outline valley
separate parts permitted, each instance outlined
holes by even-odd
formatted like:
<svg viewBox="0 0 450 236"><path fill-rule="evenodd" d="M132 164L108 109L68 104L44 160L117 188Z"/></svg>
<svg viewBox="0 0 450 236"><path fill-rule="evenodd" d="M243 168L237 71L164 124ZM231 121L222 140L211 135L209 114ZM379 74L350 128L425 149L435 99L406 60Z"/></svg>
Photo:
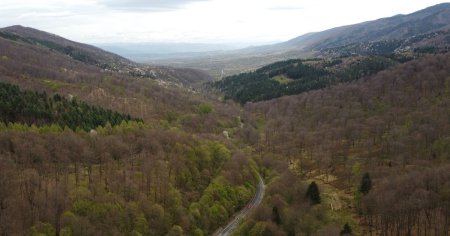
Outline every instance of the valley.
<svg viewBox="0 0 450 236"><path fill-rule="evenodd" d="M450 229L450 9L450 4L442 3L416 12L304 35L278 44L210 53L203 52L184 58L167 58L155 61L158 65L139 63L91 45L79 43L41 30L16 25L0 29L0 235L64 236L89 235L275 235L280 236L303 235L450 235Z"/></svg>

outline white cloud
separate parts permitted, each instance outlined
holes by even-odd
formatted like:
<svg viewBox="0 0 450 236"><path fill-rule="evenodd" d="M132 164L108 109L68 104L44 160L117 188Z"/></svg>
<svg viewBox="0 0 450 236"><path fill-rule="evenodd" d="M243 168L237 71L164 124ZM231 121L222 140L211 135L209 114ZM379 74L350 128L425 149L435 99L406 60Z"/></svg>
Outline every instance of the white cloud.
<svg viewBox="0 0 450 236"><path fill-rule="evenodd" d="M88 43L113 42L210 42L214 43L233 42L262 42L287 40L305 33L324 30L333 27L386 17L401 13L409 13L439 3L435 0L419 0L397 1L380 0L376 1L360 0L344 0L338 1L324 0L160 0L10 0L0 0L0 27L19 24L36 28L58 34L71 39Z"/></svg>
<svg viewBox="0 0 450 236"><path fill-rule="evenodd" d="M189 3L204 1L209 1L207 0L98 0L98 3L107 7L120 10L137 11L163 11L180 9L182 7L191 4Z"/></svg>

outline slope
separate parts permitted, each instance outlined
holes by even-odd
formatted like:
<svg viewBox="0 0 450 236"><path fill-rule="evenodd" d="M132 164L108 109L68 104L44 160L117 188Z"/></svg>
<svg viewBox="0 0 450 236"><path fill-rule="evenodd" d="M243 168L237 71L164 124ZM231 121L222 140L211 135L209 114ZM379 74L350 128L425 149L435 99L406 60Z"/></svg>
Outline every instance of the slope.
<svg viewBox="0 0 450 236"><path fill-rule="evenodd" d="M370 42L386 40L395 40L404 39L412 36L429 33L434 31L445 30L449 30L450 18L450 3L443 3L406 15L400 15L352 25L335 28L321 32L298 37L277 46L284 47L288 46L308 50L318 50L346 45L361 42Z"/></svg>
<svg viewBox="0 0 450 236"><path fill-rule="evenodd" d="M20 26L13 26L0 29L0 37L21 43L34 45L51 50L53 52L63 54L83 63L96 66L106 71L112 71L134 76L148 78L164 80L164 81L178 83L188 86L197 84L209 80L208 76L202 72L190 69L179 69L168 67L143 65L131 61L115 54L111 53L90 45L74 42L56 35L41 31L36 29Z"/></svg>
<svg viewBox="0 0 450 236"><path fill-rule="evenodd" d="M365 79L346 84L339 84L326 89L245 105L247 125L258 128L262 137L255 147L261 155L261 164L272 171L266 171L273 179L269 182L266 200L259 211L241 227L241 234L252 232L264 232L268 235L297 234L307 232L316 235L337 235L346 223L350 224L355 235L416 234L426 231L430 234L447 235L449 231L447 214L449 210L448 182L450 178L450 127L449 118L450 96L450 54L440 55L431 55L389 69ZM305 202L304 186L296 183L307 180L321 182L339 190L339 194L348 201L348 207L340 208L332 205L333 196L321 189L322 203L315 205ZM371 187L360 188L367 177L371 179Z"/></svg>
<svg viewBox="0 0 450 236"><path fill-rule="evenodd" d="M375 52L383 54L394 53L396 49L411 50L401 45L415 39L431 36L435 32L443 32L448 35L450 27L450 3L443 3L406 15L398 15L367 22L334 28L320 32L309 33L282 43L270 45L255 47L232 51L206 54L191 58L172 58L165 60L152 60L152 61L169 65L180 65L191 68L202 69L214 76L220 78L246 71L250 71L277 61L290 59L336 56L358 54L366 55ZM430 41L426 42L422 45L417 44L416 46L425 47L437 45L442 48L448 48L449 44L448 37L437 37L434 42Z"/></svg>
<svg viewBox="0 0 450 236"><path fill-rule="evenodd" d="M247 102L254 102L264 100L268 100L286 95L292 95L314 90L322 89L338 83L349 82L365 77L412 59L412 57L400 55L393 55L389 56L357 56L341 57L334 59L311 59L300 60L300 59L277 62L258 69L254 72L244 73L228 77L216 82L208 84L217 89L225 94L225 99L233 99L243 104Z"/></svg>
<svg viewBox="0 0 450 236"><path fill-rule="evenodd" d="M188 235L208 235L252 199L257 184L255 163L248 156L242 153L233 138L238 135L240 108L232 103L222 103L193 91L159 79L155 80L104 69L89 60L101 58L81 48L71 50L67 53L59 49L60 42L51 50L34 39L19 36L14 33L0 39L0 78L1 84L0 121L0 235L163 235L181 233ZM129 121L129 116L121 113L143 118L143 122ZM222 135L225 130L230 136Z"/></svg>

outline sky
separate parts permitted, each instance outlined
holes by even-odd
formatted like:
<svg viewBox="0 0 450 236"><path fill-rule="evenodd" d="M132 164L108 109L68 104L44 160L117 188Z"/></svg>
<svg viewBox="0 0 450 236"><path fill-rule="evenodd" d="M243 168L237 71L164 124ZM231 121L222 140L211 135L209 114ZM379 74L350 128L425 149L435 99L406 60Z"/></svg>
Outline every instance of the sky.
<svg viewBox="0 0 450 236"><path fill-rule="evenodd" d="M226 44L239 43L260 44L285 41L309 32L316 32L339 26L357 23L400 14L407 14L442 2L442 0L371 0L232 0L0 0L0 27L15 25L21 25L35 28L56 34L79 42L95 44L102 43L142 43L146 42L165 43L203 43Z"/></svg>

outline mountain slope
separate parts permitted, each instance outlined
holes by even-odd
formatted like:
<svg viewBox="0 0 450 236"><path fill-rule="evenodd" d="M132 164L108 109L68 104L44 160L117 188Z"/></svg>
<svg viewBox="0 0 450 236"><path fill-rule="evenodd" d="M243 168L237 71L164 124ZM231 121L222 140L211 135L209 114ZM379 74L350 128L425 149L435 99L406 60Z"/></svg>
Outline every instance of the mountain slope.
<svg viewBox="0 0 450 236"><path fill-rule="evenodd" d="M209 84L225 94L225 99L231 98L243 104L247 102L254 102L264 100L268 100L286 95L292 95L314 90L322 89L330 86L334 84L353 81L373 74L412 59L412 57L399 56L360 56L342 57L335 59L319 59L301 60L301 59L282 61L271 64L251 72L230 76L216 82Z"/></svg>
<svg viewBox="0 0 450 236"><path fill-rule="evenodd" d="M383 54L387 54L395 52L403 43L415 38L425 35L429 35L435 32L446 32L447 35L450 28L450 3L444 3L427 8L408 15L398 15L367 22L334 28L320 32L309 33L279 44L254 47L238 50L213 54L205 54L191 58L172 58L165 60L147 60L157 63L161 63L169 65L181 65L185 67L200 69L205 70L216 77L222 77L256 69L260 67L277 61L300 58L307 58L323 56L330 56L329 50L333 51L332 56L349 55L362 52L363 55L372 53L366 49L374 44L378 47L381 45L383 50L379 51ZM442 47L448 47L450 44L448 37L443 37L437 42L430 42L420 47L434 46L436 43ZM346 50L340 53L340 47L355 47L362 48L365 50Z"/></svg>
<svg viewBox="0 0 450 236"><path fill-rule="evenodd" d="M231 111L229 106L225 109L224 105L205 99L189 90L182 88L173 83L169 83L161 79L152 79L111 71L107 71L94 65L90 65L63 54L39 45L11 40L0 37L0 81L7 83L18 85L21 89L41 92L45 91L49 95L59 94L66 97L74 97L79 100L95 105L141 118L147 123L157 123L161 122L179 126L191 130L213 131L220 133L224 130L215 125L220 124L227 126L235 121L237 113ZM197 108L203 104L208 104L216 111L206 116L197 116ZM183 74L183 70L173 69L177 73ZM223 117L228 117L224 121Z"/></svg>
<svg viewBox="0 0 450 236"><path fill-rule="evenodd" d="M246 105L246 125L260 129L262 139L254 146L262 155L264 166L271 162L279 169L279 175L267 187L267 195L259 211L240 228L242 234L265 228L266 235L295 235L301 232L308 232L312 235L338 235L344 224L350 224L355 235L389 235L393 233L399 235L418 235L427 226L428 234L448 235L450 220L447 216L450 209L449 183L450 179L450 85L450 53L442 55L430 55L389 69L363 80L332 86L326 89ZM306 203L305 194L297 190L295 180L306 182L315 181L319 186L322 203L313 207ZM360 190L366 173L371 178L372 188L368 191ZM282 217L275 225L272 210L275 206ZM285 169L280 168L279 160L285 160ZM296 176L287 178L287 173ZM314 228L309 225L314 221ZM318 217L325 215L332 217Z"/></svg>
<svg viewBox="0 0 450 236"><path fill-rule="evenodd" d="M38 35L21 35L4 31L0 42L0 235L171 235L178 232L188 235L209 235L231 216L244 207L246 202L250 201L257 183L255 165L248 155L241 154L237 146L224 135L224 131L229 132L231 138L238 136L240 108L230 103L225 104L163 80L158 76L156 80L99 67L98 62L111 59L123 60L110 54L97 51L87 46L58 41L58 36L43 38ZM119 112L144 119L130 122L130 116ZM173 69L175 73L183 74L183 70Z"/></svg>
<svg viewBox="0 0 450 236"><path fill-rule="evenodd" d="M156 79L188 85L194 85L210 79L207 75L199 71L188 69L179 69L168 67L143 65L131 61L120 56L90 45L75 42L50 33L31 28L20 26L13 26L0 29L0 37L13 41L25 44L29 44L48 49L53 52L63 54L83 63L96 66L106 71L112 71L139 77Z"/></svg>
<svg viewBox="0 0 450 236"><path fill-rule="evenodd" d="M393 40L404 39L416 35L429 33L435 31L450 29L450 3L443 3L429 8L406 15L400 15L352 25L335 28L318 33L308 34L277 45L279 48L289 46L306 50L318 50L326 48L336 47L359 42L369 42L387 40Z"/></svg>

